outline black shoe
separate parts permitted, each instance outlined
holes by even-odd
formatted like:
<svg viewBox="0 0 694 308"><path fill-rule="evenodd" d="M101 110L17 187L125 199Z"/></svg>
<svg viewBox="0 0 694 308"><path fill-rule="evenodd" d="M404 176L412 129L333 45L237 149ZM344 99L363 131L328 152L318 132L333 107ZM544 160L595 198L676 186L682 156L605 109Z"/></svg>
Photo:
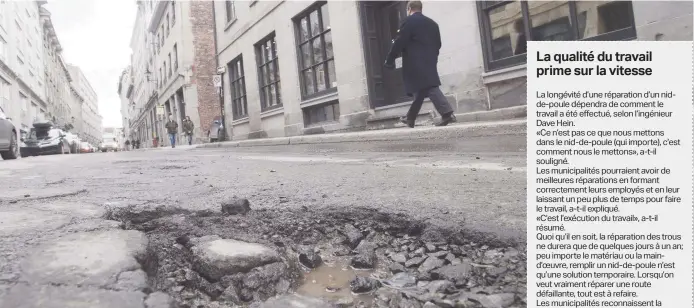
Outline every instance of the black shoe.
<svg viewBox="0 0 694 308"><path fill-rule="evenodd" d="M414 128L415 124L415 121L413 120L411 121L409 120L405 117L401 117L400 120L400 122L406 125L411 128Z"/></svg>
<svg viewBox="0 0 694 308"><path fill-rule="evenodd" d="M452 114L451 115L443 117L442 117L441 121L435 124L435 126L446 126L451 123L453 123L457 121L455 116L456 115Z"/></svg>

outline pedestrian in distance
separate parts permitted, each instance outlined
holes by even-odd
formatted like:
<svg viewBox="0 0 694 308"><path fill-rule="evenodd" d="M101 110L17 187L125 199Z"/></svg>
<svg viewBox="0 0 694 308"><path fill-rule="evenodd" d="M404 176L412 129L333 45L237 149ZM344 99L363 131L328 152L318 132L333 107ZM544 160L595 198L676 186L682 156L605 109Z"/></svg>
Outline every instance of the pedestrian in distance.
<svg viewBox="0 0 694 308"><path fill-rule="evenodd" d="M403 78L406 94L414 99L406 116L400 118L401 122L412 128L415 126L415 121L425 98L429 97L437 111L441 115L441 119L435 126L444 126L456 121L453 110L439 87L441 84L437 69L439 51L442 46L439 27L436 22L422 14L422 1L409 1L407 5L407 16L401 24L396 37L393 42L384 64L387 69L395 69L395 59L402 57L402 68Z"/></svg>
<svg viewBox="0 0 694 308"><path fill-rule="evenodd" d="M126 151L130 150L130 140L126 140L125 143L125 149Z"/></svg>
<svg viewBox="0 0 694 308"><path fill-rule="evenodd" d="M186 116L186 117L183 124L183 129L188 139L188 145L192 145L193 134L194 128L194 124L191 120L189 116Z"/></svg>
<svg viewBox="0 0 694 308"><path fill-rule="evenodd" d="M165 127L166 127L169 138L171 145L172 148L175 148L176 137L178 130L178 124L174 119L173 115L169 115L169 120L166 124Z"/></svg>

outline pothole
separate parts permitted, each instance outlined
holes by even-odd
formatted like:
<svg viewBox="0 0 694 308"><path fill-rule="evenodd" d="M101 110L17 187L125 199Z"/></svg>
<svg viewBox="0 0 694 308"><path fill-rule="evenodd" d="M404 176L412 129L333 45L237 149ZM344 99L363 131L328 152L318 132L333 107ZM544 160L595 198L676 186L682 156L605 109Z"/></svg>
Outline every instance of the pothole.
<svg viewBox="0 0 694 308"><path fill-rule="evenodd" d="M246 200L225 203L221 212L195 211L161 207L149 210L139 210L133 207L110 210L107 218L123 221L124 228L143 231L149 239L147 252L141 263L148 277L151 290L167 293L181 307L486 307L526 307L526 269L524 245L514 247L501 243L482 242L456 230L439 229L401 215L388 214L365 208L353 208L347 211L298 209L251 210Z"/></svg>

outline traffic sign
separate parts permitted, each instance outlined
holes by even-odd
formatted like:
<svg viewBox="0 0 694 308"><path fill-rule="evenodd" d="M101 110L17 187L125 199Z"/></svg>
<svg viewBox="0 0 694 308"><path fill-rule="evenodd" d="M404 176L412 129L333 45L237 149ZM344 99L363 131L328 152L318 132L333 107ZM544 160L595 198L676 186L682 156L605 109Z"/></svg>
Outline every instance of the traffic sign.
<svg viewBox="0 0 694 308"><path fill-rule="evenodd" d="M222 87L222 76L220 75L214 75L213 78L213 82L215 87L220 88Z"/></svg>

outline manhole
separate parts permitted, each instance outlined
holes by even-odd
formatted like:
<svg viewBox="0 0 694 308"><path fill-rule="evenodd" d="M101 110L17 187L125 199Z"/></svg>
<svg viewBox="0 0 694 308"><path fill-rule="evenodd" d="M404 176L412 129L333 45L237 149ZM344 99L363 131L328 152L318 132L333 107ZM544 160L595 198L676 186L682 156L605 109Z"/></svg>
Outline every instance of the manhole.
<svg viewBox="0 0 694 308"><path fill-rule="evenodd" d="M226 207L223 212L191 211L161 207L149 210L137 210L133 207L110 211L108 218L123 221L124 228L145 232L149 240L146 257L141 261L152 290L169 294L179 307L294 307L298 303L306 307L422 307L490 307L488 303L508 307L526 307L526 274L524 244L518 248L475 242L458 231L438 229L400 215L388 214L365 208L353 208L347 211L300 209L247 210L248 203L241 202L236 211Z"/></svg>

